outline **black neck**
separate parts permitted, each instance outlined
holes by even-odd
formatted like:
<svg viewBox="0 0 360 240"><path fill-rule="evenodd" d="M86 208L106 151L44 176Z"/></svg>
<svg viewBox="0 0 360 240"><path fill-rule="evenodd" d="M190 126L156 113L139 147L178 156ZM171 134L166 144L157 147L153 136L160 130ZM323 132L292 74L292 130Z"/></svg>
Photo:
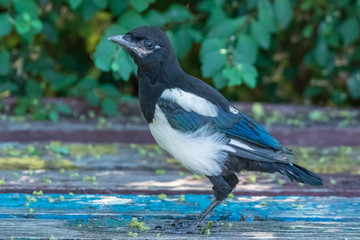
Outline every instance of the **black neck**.
<svg viewBox="0 0 360 240"><path fill-rule="evenodd" d="M163 64L159 65L155 68L149 69L150 68L145 68L143 64L138 64L138 69L139 91L138 93L141 109L147 122L151 123L154 116L156 102L166 88L172 88L178 80L178 79L182 77L184 73L181 68L180 64L175 56L168 58Z"/></svg>

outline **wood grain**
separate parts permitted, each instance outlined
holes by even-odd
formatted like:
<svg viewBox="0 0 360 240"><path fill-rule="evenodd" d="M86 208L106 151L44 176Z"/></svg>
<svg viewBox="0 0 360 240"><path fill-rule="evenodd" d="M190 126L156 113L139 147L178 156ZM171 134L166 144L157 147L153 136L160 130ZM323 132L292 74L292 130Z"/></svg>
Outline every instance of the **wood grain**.
<svg viewBox="0 0 360 240"><path fill-rule="evenodd" d="M179 196L172 196L160 201L157 196L142 195L85 195L81 194L65 195L61 199L60 194L45 194L28 201L25 194L0 194L0 239L8 239L12 237L31 239L55 237L57 239L126 239L130 231L138 233L139 239L155 239L160 231L153 228L170 222L175 219L194 220L200 212L211 200L212 196L206 195L186 195L184 203L179 201ZM211 216L211 220L217 221L218 227L211 228L212 234L208 237L215 239L290 239L296 238L315 239L322 237L329 239L356 239L360 237L360 198L326 197L236 197L225 202L217 208ZM130 227L131 217L136 217L152 229L144 231ZM184 239L188 237L199 239L205 237L198 234L192 234L187 236L175 236L176 239ZM161 239L167 239L174 238L174 236L161 233ZM198 227L197 233L201 231L202 227ZM50 196L54 202L49 202ZM31 214L28 209L33 209Z"/></svg>

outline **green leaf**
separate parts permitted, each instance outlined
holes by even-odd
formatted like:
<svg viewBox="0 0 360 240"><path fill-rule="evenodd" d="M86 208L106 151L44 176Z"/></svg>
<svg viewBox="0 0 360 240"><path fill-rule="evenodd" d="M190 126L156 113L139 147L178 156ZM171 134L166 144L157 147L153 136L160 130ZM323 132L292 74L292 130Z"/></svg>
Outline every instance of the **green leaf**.
<svg viewBox="0 0 360 240"><path fill-rule="evenodd" d="M150 24L154 26L163 26L166 22L167 24L167 17L162 14L159 11L152 9L151 10L150 9L145 17L146 21Z"/></svg>
<svg viewBox="0 0 360 240"><path fill-rule="evenodd" d="M255 67L251 65L247 64L239 64L239 66L242 76L242 78L245 84L250 88L255 88L257 80L258 73Z"/></svg>
<svg viewBox="0 0 360 240"><path fill-rule="evenodd" d="M209 12L214 9L219 8L221 8L224 1L222 0L218 1L210 0L201 0L203 1L199 1L197 5L197 9L203 12Z"/></svg>
<svg viewBox="0 0 360 240"><path fill-rule="evenodd" d="M208 77L212 76L224 66L227 60L226 49L224 49L225 45L225 40L223 39L216 38L213 38L209 39L205 39L202 44L200 52L200 60L202 63L201 69L204 77Z"/></svg>
<svg viewBox="0 0 360 240"><path fill-rule="evenodd" d="M8 14L4 13L2 14L0 14L0 38L4 36L9 34L10 33L12 29L12 25L9 20L9 18L10 18Z"/></svg>
<svg viewBox="0 0 360 240"><path fill-rule="evenodd" d="M88 102L90 105L96 107L94 106L99 106L100 102L100 98L94 89L92 89L86 93L86 98Z"/></svg>
<svg viewBox="0 0 360 240"><path fill-rule="evenodd" d="M252 89L256 87L256 76L252 74L244 74L242 77L244 82L248 87Z"/></svg>
<svg viewBox="0 0 360 240"><path fill-rule="evenodd" d="M118 89L113 85L108 83L101 85L100 89L105 97L111 99L115 99L113 100L120 98L120 93Z"/></svg>
<svg viewBox="0 0 360 240"><path fill-rule="evenodd" d="M302 34L304 38L311 38L313 34L313 25L308 25L303 29Z"/></svg>
<svg viewBox="0 0 360 240"><path fill-rule="evenodd" d="M350 94L351 97L356 100L359 99L360 99L360 70L357 70L351 75L348 81L348 90Z"/></svg>
<svg viewBox="0 0 360 240"><path fill-rule="evenodd" d="M52 110L50 111L48 116L51 121L55 123L56 122L58 122L59 118L59 114L55 111Z"/></svg>
<svg viewBox="0 0 360 240"><path fill-rule="evenodd" d="M258 74L256 69L254 66L247 64L237 64L236 67L229 67L225 68L222 72L223 77L224 77L230 80L229 81L228 85L231 86L241 85L244 82L248 87L253 88L256 86L256 81Z"/></svg>
<svg viewBox="0 0 360 240"><path fill-rule="evenodd" d="M180 28L177 30L173 32L174 31L168 31L166 32L175 51L178 58L181 59L184 57L191 48L193 40L192 35L189 28L185 27L186 28Z"/></svg>
<svg viewBox="0 0 360 240"><path fill-rule="evenodd" d="M40 20L36 19L35 19L31 21L31 25L32 27L35 31L36 32L40 32L42 30L43 26L42 22Z"/></svg>
<svg viewBox="0 0 360 240"><path fill-rule="evenodd" d="M245 22L246 18L244 17L239 17L241 18L231 19L226 19L213 26L210 30L208 34L209 39L210 38L217 37L228 37L236 33L236 32L242 25Z"/></svg>
<svg viewBox="0 0 360 240"><path fill-rule="evenodd" d="M183 28L179 28L175 33L175 38L177 42L177 50L178 48L177 55L180 60L181 59L186 56L186 55L191 48L192 44L192 37L188 27L181 27Z"/></svg>
<svg viewBox="0 0 360 240"><path fill-rule="evenodd" d="M91 91L98 86L98 82L97 81L93 79L88 77L83 77L78 83L78 84L70 89L69 92L71 95L84 97L87 93Z"/></svg>
<svg viewBox="0 0 360 240"><path fill-rule="evenodd" d="M7 8L10 6L11 0L0 0L0 6L4 6L2 7Z"/></svg>
<svg viewBox="0 0 360 240"><path fill-rule="evenodd" d="M339 34L333 33L329 35L326 39L327 45L328 43L329 48L333 47L336 48L340 48L341 46L341 36Z"/></svg>
<svg viewBox="0 0 360 240"><path fill-rule="evenodd" d="M118 106L113 100L109 99L105 99L104 101L103 99L102 105L102 109L105 115L106 114L107 116L111 116L116 114L118 110Z"/></svg>
<svg viewBox="0 0 360 240"><path fill-rule="evenodd" d="M147 23L142 16L138 13L134 11L129 10L120 16L120 17L118 21L118 24L128 30L130 30L137 27L147 25Z"/></svg>
<svg viewBox="0 0 360 240"><path fill-rule="evenodd" d="M54 44L58 42L58 35L59 35L57 30L53 24L49 22L45 22L43 26L43 32L46 39L50 42Z"/></svg>
<svg viewBox="0 0 360 240"><path fill-rule="evenodd" d="M119 66L117 62L114 61L112 62L110 67L113 72L115 72L119 71Z"/></svg>
<svg viewBox="0 0 360 240"><path fill-rule="evenodd" d="M238 68L227 67L222 70L222 76L227 79L229 80L228 85L229 86L234 86L241 85L242 83L241 73Z"/></svg>
<svg viewBox="0 0 360 240"><path fill-rule="evenodd" d="M351 4L351 1L353 0L343 0L339 1L336 1L333 3L337 6L343 8L341 7L346 7Z"/></svg>
<svg viewBox="0 0 360 240"><path fill-rule="evenodd" d="M30 15L32 19L33 18L37 18L38 16L38 9L36 4L34 0L13 0L13 2L16 12L20 14L26 13Z"/></svg>
<svg viewBox="0 0 360 240"><path fill-rule="evenodd" d="M9 74L10 72L10 55L8 51L7 50L3 50L1 51L0 52L0 76L4 76Z"/></svg>
<svg viewBox="0 0 360 240"><path fill-rule="evenodd" d="M214 51L207 54L203 57L202 62L201 69L203 77L207 78L212 76L218 71L224 67L227 59L227 56L225 52L221 51Z"/></svg>
<svg viewBox="0 0 360 240"><path fill-rule="evenodd" d="M311 98L322 94L323 92L324 94L324 89L323 87L315 86L308 86L305 90L304 94L306 98Z"/></svg>
<svg viewBox="0 0 360 240"><path fill-rule="evenodd" d="M70 5L70 6L72 10L76 10L81 4L83 1L84 0L67 0L69 5Z"/></svg>
<svg viewBox="0 0 360 240"><path fill-rule="evenodd" d="M50 86L52 90L56 92L59 91L64 90L69 87L76 82L77 78L76 75L72 74L73 75L63 75L62 73L51 70L50 70L43 72L42 75L45 80L46 81L50 83Z"/></svg>
<svg viewBox="0 0 360 240"><path fill-rule="evenodd" d="M105 72L111 71L110 70L111 65L113 58L113 56L110 52L107 56L107 54L96 54L95 57L95 63L96 67ZM112 49L114 49L113 47Z"/></svg>
<svg viewBox="0 0 360 240"><path fill-rule="evenodd" d="M14 83L4 80L4 78L2 78L0 82L1 83L0 86L0 93L3 92L8 91L12 92L16 92L18 90L18 86Z"/></svg>
<svg viewBox="0 0 360 240"><path fill-rule="evenodd" d="M142 12L146 10L148 8L149 4L154 2L154 0L130 0L131 5L133 6L136 11L141 13Z"/></svg>
<svg viewBox="0 0 360 240"><path fill-rule="evenodd" d="M269 32L274 32L277 30L276 25L276 23L273 8L269 0L259 0L258 5L258 20L263 27L264 28Z"/></svg>
<svg viewBox="0 0 360 240"><path fill-rule="evenodd" d="M129 0L109 0L109 4L111 12L114 16L117 16L121 14L127 7L129 3Z"/></svg>
<svg viewBox="0 0 360 240"><path fill-rule="evenodd" d="M348 96L349 95L344 92L339 90L336 90L332 92L331 97L332 101L336 104L340 105L344 103L347 100Z"/></svg>
<svg viewBox="0 0 360 240"><path fill-rule="evenodd" d="M320 39L316 46L314 52L314 56L315 60L321 67L325 67L327 65L329 57L328 47L325 41Z"/></svg>
<svg viewBox="0 0 360 240"><path fill-rule="evenodd" d="M340 25L339 30L345 44L350 44L357 40L359 36L359 29L360 27L358 22L356 18L348 18Z"/></svg>
<svg viewBox="0 0 360 240"><path fill-rule="evenodd" d="M25 83L25 88L26 96L29 96L31 98L38 98L42 96L43 92L39 83L35 81L28 79Z"/></svg>
<svg viewBox="0 0 360 240"><path fill-rule="evenodd" d="M200 59L201 59L208 53L214 51L220 51L221 49L225 49L225 41L224 39L216 38L205 38L201 45L200 55Z"/></svg>
<svg viewBox="0 0 360 240"><path fill-rule="evenodd" d="M206 21L206 25L210 27L215 25L221 22L226 19L227 19L226 15L223 10L222 7L218 7L211 10L210 18L209 16L207 23Z"/></svg>
<svg viewBox="0 0 360 240"><path fill-rule="evenodd" d="M108 1L109 0L92 0L93 4L98 8L101 9L106 8ZM86 0L88 1L90 0Z"/></svg>
<svg viewBox="0 0 360 240"><path fill-rule="evenodd" d="M198 43L202 41L203 37L202 33L198 30L193 28L188 27L190 28L187 28L189 36L193 39L194 42Z"/></svg>
<svg viewBox="0 0 360 240"><path fill-rule="evenodd" d="M171 4L171 6L166 10L165 15L167 17L168 21L175 22L181 22L192 18L192 15L190 11L186 8L179 4L174 3L176 4Z"/></svg>
<svg viewBox="0 0 360 240"><path fill-rule="evenodd" d="M274 5L274 9L276 18L280 29L284 29L290 24L292 17L292 8L290 0L275 0Z"/></svg>
<svg viewBox="0 0 360 240"><path fill-rule="evenodd" d="M96 48L96 50L94 54L94 60L96 67L103 71L107 72L110 71L113 61L115 54L119 48L117 45L107 40L108 37L121 34L126 32L126 30L120 26L118 25L112 25L111 27L106 30L104 35L102 39ZM118 50L121 51L123 50Z"/></svg>
<svg viewBox="0 0 360 240"><path fill-rule="evenodd" d="M28 108L28 104L22 102L18 102L15 107L14 110L15 115L20 116L20 115L24 115L26 112Z"/></svg>
<svg viewBox="0 0 360 240"><path fill-rule="evenodd" d="M236 47L234 54L234 58L237 62L242 63L254 64L256 60L258 52L258 47L255 40L251 37L247 35L242 35L238 38L237 42Z"/></svg>
<svg viewBox="0 0 360 240"><path fill-rule="evenodd" d="M251 31L253 36L261 47L265 49L269 49L270 45L270 34L268 30L264 27L258 21L254 21L251 25Z"/></svg>
<svg viewBox="0 0 360 240"><path fill-rule="evenodd" d="M90 20L95 14L99 9L99 8L94 2L90 0L85 0L81 5L81 13L82 17L86 20Z"/></svg>
<svg viewBox="0 0 360 240"><path fill-rule="evenodd" d="M72 111L68 104L62 103L56 103L55 105L54 103L53 109L57 112L64 114L69 115L73 112Z"/></svg>
<svg viewBox="0 0 360 240"><path fill-rule="evenodd" d="M20 35L23 35L27 33L31 30L31 21L27 21L24 19L24 15L18 15L15 20L15 27L17 31Z"/></svg>
<svg viewBox="0 0 360 240"><path fill-rule="evenodd" d="M44 110L46 109L35 109L33 113L33 118L38 121L42 121L50 119L49 118L48 113ZM19 114L20 115L24 115L25 113L26 112Z"/></svg>
<svg viewBox="0 0 360 240"><path fill-rule="evenodd" d="M217 89L221 89L228 85L228 81L227 79L223 77L222 72L217 72L219 73L215 74L212 80L213 80L214 85Z"/></svg>

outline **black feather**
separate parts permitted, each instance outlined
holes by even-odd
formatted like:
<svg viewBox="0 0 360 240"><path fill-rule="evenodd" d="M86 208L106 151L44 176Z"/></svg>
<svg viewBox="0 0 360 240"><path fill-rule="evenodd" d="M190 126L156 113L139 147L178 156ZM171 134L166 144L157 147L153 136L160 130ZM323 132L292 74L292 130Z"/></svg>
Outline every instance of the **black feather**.
<svg viewBox="0 0 360 240"><path fill-rule="evenodd" d="M293 182L294 179L295 181L307 184L314 186L319 186L323 185L322 180L314 173L298 165L294 164L289 164L280 168L280 172L290 178Z"/></svg>
<svg viewBox="0 0 360 240"><path fill-rule="evenodd" d="M257 161L252 159L251 160L238 157L233 155L234 156L229 156L228 160L225 164L229 173L234 172L239 172L243 170L252 171L266 172L273 173L278 172L290 178L290 180L299 182L307 184L314 186L320 186L323 184L321 179L314 173L298 165L292 163L280 162L276 161L272 162Z"/></svg>

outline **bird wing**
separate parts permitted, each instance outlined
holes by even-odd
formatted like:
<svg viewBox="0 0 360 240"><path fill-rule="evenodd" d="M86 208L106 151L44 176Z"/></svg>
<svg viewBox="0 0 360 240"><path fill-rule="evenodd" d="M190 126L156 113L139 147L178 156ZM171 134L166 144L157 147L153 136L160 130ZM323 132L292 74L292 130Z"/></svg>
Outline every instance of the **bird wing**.
<svg viewBox="0 0 360 240"><path fill-rule="evenodd" d="M283 146L261 126L245 114L241 113L231 106L228 107L234 109L233 111L227 111L220 109L217 117L213 118L212 120L216 125L219 130L223 132L232 137L238 138L252 143L266 148L270 148L274 150L280 150Z"/></svg>
<svg viewBox="0 0 360 240"><path fill-rule="evenodd" d="M262 127L249 117L238 111L230 105L227 111L211 103L204 99L194 95L190 96L188 100L184 99L184 95L179 98L171 96L170 98L168 94L162 95L157 102L159 107L166 117L169 123L173 128L183 132L194 132L203 126L207 124L226 135L229 139L229 145L235 149L235 155L249 159L264 161L279 161L290 162L283 154L291 154L290 150L284 147Z"/></svg>

